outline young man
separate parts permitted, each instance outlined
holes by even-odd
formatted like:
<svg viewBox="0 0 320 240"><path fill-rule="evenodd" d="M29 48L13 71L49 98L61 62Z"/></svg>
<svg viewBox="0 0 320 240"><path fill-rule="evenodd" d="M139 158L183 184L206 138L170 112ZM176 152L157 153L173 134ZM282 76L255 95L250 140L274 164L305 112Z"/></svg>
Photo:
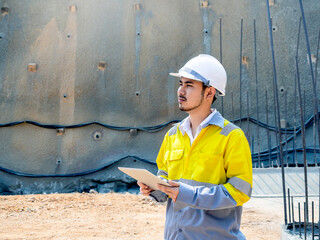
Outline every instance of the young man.
<svg viewBox="0 0 320 240"><path fill-rule="evenodd" d="M189 116L180 123L169 130L164 139L157 158L158 176L169 180L171 187L159 185L159 190L155 191L142 183L138 182L142 195L149 195L157 201L167 201L167 208L164 238L168 240L179 239L215 239L219 240L246 239L240 230L240 226L242 210L242 205L250 199L252 188L252 166L250 149L243 131L235 125L226 120L215 109L211 109L211 105L215 100L215 94L224 95L227 78L225 70L218 60L211 56L202 54L190 60L176 73L172 73L173 76L180 77L180 86L177 92L180 110L187 112Z"/></svg>

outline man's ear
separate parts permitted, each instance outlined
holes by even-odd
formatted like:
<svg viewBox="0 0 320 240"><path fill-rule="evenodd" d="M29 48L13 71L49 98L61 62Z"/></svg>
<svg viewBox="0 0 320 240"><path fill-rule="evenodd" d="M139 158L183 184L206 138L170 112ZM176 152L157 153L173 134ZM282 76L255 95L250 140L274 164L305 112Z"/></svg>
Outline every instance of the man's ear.
<svg viewBox="0 0 320 240"><path fill-rule="evenodd" d="M208 99L213 99L214 96L216 92L216 89L213 87L209 87L208 86L207 91L208 89L206 97Z"/></svg>

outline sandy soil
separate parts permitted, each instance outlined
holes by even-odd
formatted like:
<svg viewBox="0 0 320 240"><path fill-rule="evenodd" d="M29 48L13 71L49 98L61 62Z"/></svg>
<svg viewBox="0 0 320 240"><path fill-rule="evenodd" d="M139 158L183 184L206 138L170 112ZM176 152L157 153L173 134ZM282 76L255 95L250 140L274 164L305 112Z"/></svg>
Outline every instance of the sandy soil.
<svg viewBox="0 0 320 240"><path fill-rule="evenodd" d="M163 239L163 234L165 215L165 205L154 203L147 198L140 195L112 193L105 194L89 193L75 193L69 194L29 195L0 196L0 216L1 220L0 231L0 239L30 239L34 240L39 239L122 239L156 240ZM283 215L282 202L280 198L252 198L249 202L245 204L242 223L242 231L246 235L248 240L275 240L281 238L281 225L283 222Z"/></svg>

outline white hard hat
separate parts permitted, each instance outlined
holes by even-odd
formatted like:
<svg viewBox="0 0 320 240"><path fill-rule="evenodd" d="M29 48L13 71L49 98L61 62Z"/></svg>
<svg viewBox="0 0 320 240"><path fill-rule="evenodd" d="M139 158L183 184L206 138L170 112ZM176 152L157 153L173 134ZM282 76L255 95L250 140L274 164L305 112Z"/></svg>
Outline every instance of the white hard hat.
<svg viewBox="0 0 320 240"><path fill-rule="evenodd" d="M179 77L183 77L203 82L205 85L214 87L218 91L220 96L225 96L225 89L227 81L227 75L225 70L221 63L217 59L210 55L204 54L200 54L199 56L195 57L190 60L180 69L178 73L170 73L171 76Z"/></svg>

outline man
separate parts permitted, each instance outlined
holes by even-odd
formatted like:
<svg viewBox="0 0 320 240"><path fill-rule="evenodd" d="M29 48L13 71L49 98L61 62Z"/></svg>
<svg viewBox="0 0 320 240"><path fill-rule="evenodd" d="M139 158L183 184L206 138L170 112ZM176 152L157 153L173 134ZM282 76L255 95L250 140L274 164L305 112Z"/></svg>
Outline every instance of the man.
<svg viewBox="0 0 320 240"><path fill-rule="evenodd" d="M250 199L252 188L252 166L250 149L243 131L235 125L224 119L217 110L211 109L211 105L216 99L215 95L225 95L225 89L227 78L225 70L218 60L211 56L202 54L190 60L176 73L170 74L180 78L180 86L177 92L180 110L187 112L188 117L170 129L164 139L157 158L158 176L169 180L171 187L159 185L159 190L155 191L139 181L140 190L143 195L150 196L157 201L167 201L166 220L164 238L168 240L179 239L214 239L219 240L246 239L239 229L241 220L242 205Z"/></svg>

